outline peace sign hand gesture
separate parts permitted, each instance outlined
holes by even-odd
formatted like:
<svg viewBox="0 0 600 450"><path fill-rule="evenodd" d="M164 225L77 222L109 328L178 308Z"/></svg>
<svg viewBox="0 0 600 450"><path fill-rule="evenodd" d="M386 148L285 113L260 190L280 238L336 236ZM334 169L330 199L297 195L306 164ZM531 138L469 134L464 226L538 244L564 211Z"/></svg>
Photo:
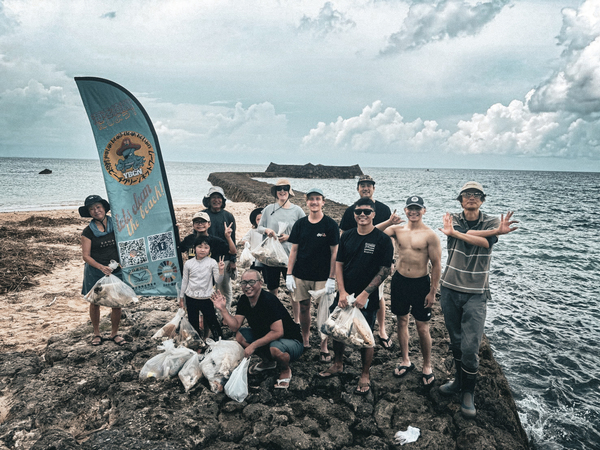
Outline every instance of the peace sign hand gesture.
<svg viewBox="0 0 600 450"><path fill-rule="evenodd" d="M224 256L220 256L218 260L218 269L220 274L223 274L224 272L225 267Z"/></svg>
<svg viewBox="0 0 600 450"><path fill-rule="evenodd" d="M230 222L232 223L228 225L227 222L224 222L224 234L226 237L230 237L232 235L233 229L232 231L233 222Z"/></svg>

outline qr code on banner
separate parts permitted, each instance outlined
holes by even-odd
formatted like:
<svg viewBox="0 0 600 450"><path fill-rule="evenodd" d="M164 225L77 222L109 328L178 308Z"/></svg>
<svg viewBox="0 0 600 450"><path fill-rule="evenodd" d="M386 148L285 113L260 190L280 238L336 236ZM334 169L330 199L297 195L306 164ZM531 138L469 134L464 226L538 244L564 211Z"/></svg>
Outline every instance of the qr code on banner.
<svg viewBox="0 0 600 450"><path fill-rule="evenodd" d="M118 243L121 262L122 267L129 267L147 263L148 261L144 239L140 238L135 240L120 242Z"/></svg>
<svg viewBox="0 0 600 450"><path fill-rule="evenodd" d="M162 260L172 258L176 256L175 248L175 244L172 232L167 232L154 235L148 236L148 240L150 253L152 261Z"/></svg>

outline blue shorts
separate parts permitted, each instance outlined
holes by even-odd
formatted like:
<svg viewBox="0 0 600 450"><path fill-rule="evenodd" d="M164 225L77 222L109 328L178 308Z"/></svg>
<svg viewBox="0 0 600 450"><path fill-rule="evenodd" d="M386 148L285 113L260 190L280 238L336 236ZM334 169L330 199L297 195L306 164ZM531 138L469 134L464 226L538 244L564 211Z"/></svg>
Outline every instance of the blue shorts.
<svg viewBox="0 0 600 450"><path fill-rule="evenodd" d="M273 347L279 349L281 352L290 354L290 362L294 361L300 358L304 349L303 343L294 339L290 339L280 338L269 343L269 348ZM238 331L248 343L253 343L256 339L251 328L247 327L242 327ZM258 348L256 352L259 356L271 358L269 351L265 355L266 345L265 346Z"/></svg>

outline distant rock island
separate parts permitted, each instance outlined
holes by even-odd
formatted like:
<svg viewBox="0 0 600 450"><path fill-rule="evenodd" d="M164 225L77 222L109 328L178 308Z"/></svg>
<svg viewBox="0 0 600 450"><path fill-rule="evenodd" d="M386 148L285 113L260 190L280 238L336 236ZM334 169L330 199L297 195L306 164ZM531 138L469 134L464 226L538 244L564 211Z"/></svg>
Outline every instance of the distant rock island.
<svg viewBox="0 0 600 450"><path fill-rule="evenodd" d="M315 165L310 163L303 165L282 165L271 162L265 172L275 174L274 176L279 177L302 178L315 178L324 179L331 178L348 179L363 175L362 171L358 164L350 166L326 166L319 164Z"/></svg>
<svg viewBox="0 0 600 450"><path fill-rule="evenodd" d="M43 170L38 173L40 174L52 174L52 170L46 168L46 169Z"/></svg>

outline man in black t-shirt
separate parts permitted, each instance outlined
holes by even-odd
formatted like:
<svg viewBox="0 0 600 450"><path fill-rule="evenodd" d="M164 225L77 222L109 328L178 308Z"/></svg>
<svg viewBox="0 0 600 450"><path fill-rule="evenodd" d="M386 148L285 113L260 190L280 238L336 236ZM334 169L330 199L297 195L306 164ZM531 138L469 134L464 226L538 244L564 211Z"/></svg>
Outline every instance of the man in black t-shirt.
<svg viewBox="0 0 600 450"><path fill-rule="evenodd" d="M355 208L353 212L357 224L357 228L344 233L341 238L336 261L336 270L339 295L334 304L344 308L349 304L347 298L351 293L356 297L353 306L360 309L371 329L373 329L377 312L379 308L379 286L390 274L393 257L393 246L389 236L373 226L373 221L375 213L373 200L367 198L363 198L355 203ZM355 391L356 395L367 395L370 390L370 381L369 372L374 352L373 348L361 348L362 371L358 385ZM322 378L327 378L335 375L343 371L343 356L345 344L334 340L334 362L332 366L318 375Z"/></svg>
<svg viewBox="0 0 600 450"><path fill-rule="evenodd" d="M299 358L303 351L302 338L299 325L295 323L286 309L276 296L262 289L262 284L260 273L254 269L248 269L243 273L240 285L244 294L239 298L235 317L227 311L225 297L218 291L211 297L215 307L221 312L224 322L236 335L236 339L244 348L245 357L249 357L255 353L263 360L249 368L249 373L256 373L268 370L275 369L279 364L280 372L274 388L288 389L292 375L289 363ZM245 319L248 323L249 328L241 328Z"/></svg>
<svg viewBox="0 0 600 450"><path fill-rule="evenodd" d="M309 339L310 335L310 313L311 297L308 290L318 291L326 287L329 294L335 293L335 265L339 240L339 229L336 222L324 214L322 210L325 200L323 192L320 188L313 188L306 193L306 202L310 214L295 222L288 240L292 245L288 262L286 281L286 287L295 294L292 299L300 304L300 312L299 316L302 333L304 348L310 347ZM327 344L327 337L321 341L321 362L331 362Z"/></svg>
<svg viewBox="0 0 600 450"><path fill-rule="evenodd" d="M392 214L390 208L385 204L374 199L375 185L374 179L368 175L362 175L359 179L357 185L357 191L361 198L367 198L373 200L375 213L372 224L383 231L387 226L399 224L402 219L394 213ZM380 287L380 300L379 309L377 315L377 321L379 325L379 342L381 346L387 349L391 349L395 345L387 333L385 326L385 319L386 307L383 294L383 283ZM357 223L354 217L354 209L356 203L347 208L340 222L340 229L344 232L357 228Z"/></svg>

